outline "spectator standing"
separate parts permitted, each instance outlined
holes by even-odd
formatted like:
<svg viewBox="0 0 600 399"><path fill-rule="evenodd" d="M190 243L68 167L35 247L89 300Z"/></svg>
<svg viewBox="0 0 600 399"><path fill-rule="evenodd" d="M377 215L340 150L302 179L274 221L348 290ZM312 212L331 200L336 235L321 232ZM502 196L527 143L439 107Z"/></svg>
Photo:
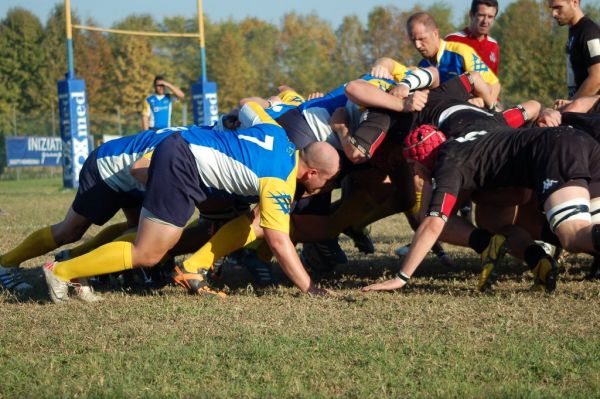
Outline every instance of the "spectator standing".
<svg viewBox="0 0 600 399"><path fill-rule="evenodd" d="M458 42L466 44L474 49L476 52L492 71L498 76L498 72L500 56L499 46L496 40L488 35L495 21L498 11L498 4L497 0L473 0L469 11L470 25L466 27L461 31L448 34L444 39L448 42Z"/></svg>
<svg viewBox="0 0 600 399"><path fill-rule="evenodd" d="M568 94L570 99L599 94L600 90L600 29L594 21L584 15L579 0L548 0L548 4L554 18L560 26L569 25L569 31L566 49L567 77Z"/></svg>
<svg viewBox="0 0 600 399"><path fill-rule="evenodd" d="M154 80L154 93L145 98L142 116L142 130L152 129L156 130L172 126L171 125L172 104L173 100L170 91L174 94L177 100L182 100L185 94L177 87L166 81L161 75L157 75Z"/></svg>

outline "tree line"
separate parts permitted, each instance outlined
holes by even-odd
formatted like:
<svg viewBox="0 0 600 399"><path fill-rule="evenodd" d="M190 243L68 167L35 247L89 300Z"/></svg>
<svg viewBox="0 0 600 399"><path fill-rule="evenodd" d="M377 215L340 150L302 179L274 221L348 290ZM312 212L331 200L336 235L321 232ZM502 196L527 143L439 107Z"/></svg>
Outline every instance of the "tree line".
<svg viewBox="0 0 600 399"><path fill-rule="evenodd" d="M407 36L404 23L413 12L426 10L435 17L442 35L461 29L468 23L467 16L457 27L452 23L453 9L445 3L437 3L425 9L419 6L405 10L394 7L373 7L364 25L357 15L346 16L337 28L314 13L309 14L287 13L278 25L253 18L215 22L205 16L207 67L208 79L218 83L220 112L230 110L240 98L251 95L271 96L280 84L292 85L301 93L316 91L325 92L368 71L371 64L380 56L390 56L408 65L415 65L420 58ZM117 134L111 118L117 113L129 122L119 129L125 134L139 131L143 97L152 91L152 79L158 73L187 92L200 75L200 57L197 39L139 37L74 30L73 37L76 76L86 81L91 132L95 134ZM56 81L63 78L67 70L64 7L57 4L44 23L29 10L19 7L10 9L0 23L0 134L13 134L16 113L21 121L33 121L34 126L18 133L46 135L56 127L56 121L49 122L58 113ZM548 106L554 98L566 97L564 46L568 29L558 27L551 17L545 0L519 0L501 9L492 33L501 46L500 79L503 86L502 99L508 105L527 99L536 98ZM196 18L179 16L157 21L148 15L129 15L112 26L116 29L194 33L198 31ZM185 101L175 109L174 122L178 123L180 115L187 108L191 124L191 104ZM597 21L600 14L598 6L587 4L585 12ZM73 23L82 23L75 12ZM98 25L94 20L87 20L86 25Z"/></svg>

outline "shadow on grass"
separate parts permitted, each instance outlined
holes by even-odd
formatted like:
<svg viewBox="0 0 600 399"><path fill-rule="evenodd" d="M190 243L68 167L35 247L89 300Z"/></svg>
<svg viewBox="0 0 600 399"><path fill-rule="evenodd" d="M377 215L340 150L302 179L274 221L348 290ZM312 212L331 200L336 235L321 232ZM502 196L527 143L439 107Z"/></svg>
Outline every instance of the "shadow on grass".
<svg viewBox="0 0 600 399"><path fill-rule="evenodd" d="M402 259L394 255L363 255L351 253L349 264L337 266L333 269L317 272L309 270L311 277L323 287L338 290L359 290L363 287L376 281L393 277L401 267ZM408 292L415 291L437 293L450 291L454 294L463 295L481 295L471 285L453 283L472 279L480 274L479 258L466 253L451 253L455 265L451 267L442 264L435 256L431 255L426 258L415 274L416 280L404 290ZM127 273L93 280L92 284L97 292L120 292L127 295L146 296L168 295L169 291L162 288L173 284L167 271L151 282L147 280L148 274L136 269ZM276 285L262 286L254 284L252 274L241 264L232 263L224 266L218 279L212 281L212 285L216 288L228 290L231 294L272 295L276 290ZM24 278L34 287L27 293L3 292L5 303L20 303L30 301L43 304L50 302L41 267L23 269ZM561 263L560 280L565 281L583 281L588 271L592 259L588 256L571 256ZM516 282L521 284L528 269L523 263L508 255L496 269L498 283ZM292 285L278 265L272 265L273 278L277 284L288 287ZM516 293L522 290L515 287L511 292Z"/></svg>

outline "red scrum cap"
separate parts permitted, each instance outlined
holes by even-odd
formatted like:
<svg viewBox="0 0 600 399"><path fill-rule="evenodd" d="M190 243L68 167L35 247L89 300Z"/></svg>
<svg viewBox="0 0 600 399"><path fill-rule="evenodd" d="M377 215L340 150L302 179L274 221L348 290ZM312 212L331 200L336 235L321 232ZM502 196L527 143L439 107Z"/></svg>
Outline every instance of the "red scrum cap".
<svg viewBox="0 0 600 399"><path fill-rule="evenodd" d="M406 159L411 159L421 163L431 170L432 170L435 162L435 157L439 146L446 141L446 136L434 126L425 124L418 127L408 134L404 142L403 154Z"/></svg>

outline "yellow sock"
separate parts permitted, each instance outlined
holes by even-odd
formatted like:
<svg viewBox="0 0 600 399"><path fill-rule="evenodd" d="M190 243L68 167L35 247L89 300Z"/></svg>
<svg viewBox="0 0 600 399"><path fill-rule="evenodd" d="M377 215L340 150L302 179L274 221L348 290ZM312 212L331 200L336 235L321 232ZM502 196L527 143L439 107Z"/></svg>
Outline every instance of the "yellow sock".
<svg viewBox="0 0 600 399"><path fill-rule="evenodd" d="M58 247L53 238L50 226L47 226L32 233L26 238L16 247L10 251L0 256L0 266L16 267L25 261L45 254L50 251L55 249Z"/></svg>
<svg viewBox="0 0 600 399"><path fill-rule="evenodd" d="M58 262L54 269L54 274L65 281L69 281L75 278L88 277L127 270L132 268L132 244L128 242L111 242L100 247L88 253L76 258L62 262Z"/></svg>
<svg viewBox="0 0 600 399"><path fill-rule="evenodd" d="M101 230L98 234L87 241L69 250L69 254L71 258L77 257L114 240L126 230L128 225L126 221L121 223L113 224Z"/></svg>
<svg viewBox="0 0 600 399"><path fill-rule="evenodd" d="M189 258L183 262L184 269L190 272L197 272L201 269L210 269L213 265L215 260L220 258L256 240L256 235L252 228L250 219L244 215L241 215L222 226L211 239Z"/></svg>

